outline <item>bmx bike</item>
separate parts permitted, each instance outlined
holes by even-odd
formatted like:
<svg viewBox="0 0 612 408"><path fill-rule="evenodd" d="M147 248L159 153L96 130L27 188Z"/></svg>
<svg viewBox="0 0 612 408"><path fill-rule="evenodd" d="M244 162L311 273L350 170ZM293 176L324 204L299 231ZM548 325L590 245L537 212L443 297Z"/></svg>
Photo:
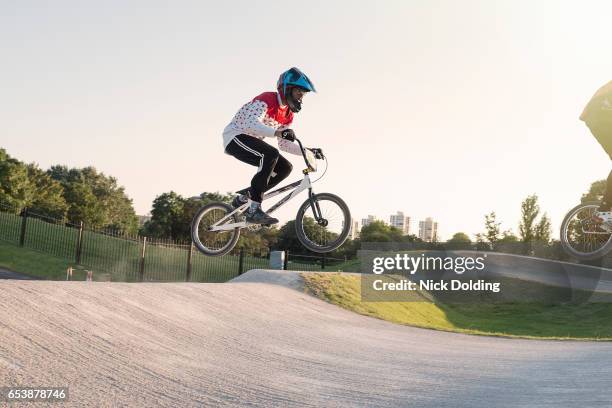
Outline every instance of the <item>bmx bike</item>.
<svg viewBox="0 0 612 408"><path fill-rule="evenodd" d="M327 165L321 177L311 183L309 174L317 171L317 161L313 153L309 150L304 148L301 142L296 138L307 168L303 170L303 179L264 194L263 200L267 200L289 190L291 192L274 204L266 213L271 214L283 205L303 191L308 189L308 197L299 208L295 221L295 231L298 239L302 245L313 252L322 253L330 252L341 246L346 240L349 234L351 226L351 217L349 209L345 202L338 196L330 193L324 193L314 194L312 184L322 178L327 170ZM195 215L191 224L191 234L194 245L201 253L210 256L220 256L228 253L234 248L238 241L242 228L259 229L260 225L247 223L243 214L251 204L250 200L236 209L224 202L215 202L202 206Z"/></svg>
<svg viewBox="0 0 612 408"><path fill-rule="evenodd" d="M561 229L560 241L564 250L570 255L580 260L592 260L602 258L612 250L612 226L598 221L596 216L600 202L591 201L580 204L569 211L562 222Z"/></svg>

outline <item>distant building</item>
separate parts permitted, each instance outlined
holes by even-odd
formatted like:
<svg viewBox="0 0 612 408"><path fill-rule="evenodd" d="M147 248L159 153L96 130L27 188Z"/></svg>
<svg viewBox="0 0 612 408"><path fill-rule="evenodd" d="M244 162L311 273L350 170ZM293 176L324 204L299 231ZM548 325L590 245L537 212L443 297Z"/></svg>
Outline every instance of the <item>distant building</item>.
<svg viewBox="0 0 612 408"><path fill-rule="evenodd" d="M402 235L406 235L410 234L410 217L404 216L404 212L398 211L397 214L390 215L389 225L398 228L402 233Z"/></svg>
<svg viewBox="0 0 612 408"><path fill-rule="evenodd" d="M349 238L352 240L359 238L360 234L359 225L358 221L352 219L351 228L351 230L349 234Z"/></svg>
<svg viewBox="0 0 612 408"><path fill-rule="evenodd" d="M431 217L427 217L424 221L419 221L419 232L418 237L426 242L438 242L438 223L434 221Z"/></svg>
<svg viewBox="0 0 612 408"><path fill-rule="evenodd" d="M151 215L137 215L139 226L140 227L142 227L146 222L151 220Z"/></svg>
<svg viewBox="0 0 612 408"><path fill-rule="evenodd" d="M361 224L361 228L365 227L374 221L376 221L376 217L373 215L368 215L367 218L363 218Z"/></svg>

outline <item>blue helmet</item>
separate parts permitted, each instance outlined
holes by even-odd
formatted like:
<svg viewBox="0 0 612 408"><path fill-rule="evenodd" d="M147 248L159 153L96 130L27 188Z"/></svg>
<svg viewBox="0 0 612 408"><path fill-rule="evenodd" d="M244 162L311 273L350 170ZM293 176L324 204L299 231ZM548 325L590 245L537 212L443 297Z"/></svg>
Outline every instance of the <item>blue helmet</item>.
<svg viewBox="0 0 612 408"><path fill-rule="evenodd" d="M314 85L310 79L296 67L294 67L282 73L279 78L277 84L277 89L282 98L287 102L292 112L299 112L301 108L301 102L292 99L291 92L287 92L293 87L298 87L307 92L316 92Z"/></svg>

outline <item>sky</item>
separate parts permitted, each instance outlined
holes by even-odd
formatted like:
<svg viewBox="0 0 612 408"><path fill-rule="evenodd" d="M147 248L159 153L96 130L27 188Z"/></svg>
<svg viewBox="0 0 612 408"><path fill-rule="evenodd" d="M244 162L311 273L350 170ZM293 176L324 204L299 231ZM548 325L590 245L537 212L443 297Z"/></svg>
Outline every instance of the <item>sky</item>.
<svg viewBox="0 0 612 408"><path fill-rule="evenodd" d="M428 0L416 1L309 1L298 6L285 2L261 1L208 2L204 1L4 1L0 3L0 47L3 57L0 66L0 146L22 161L38 163L43 169L58 163L74 167L92 166L119 179L139 215L149 213L154 197L171 190L188 197L207 191L233 191L247 186L255 170L223 153L221 132L242 105L263 91L273 91L279 74L293 65L303 69L319 92L305 96L303 110L295 116L294 131L309 146L323 148L329 160L328 174L314 185L315 192L332 192L344 198L357 220L372 214L386 220L399 209L413 219L413 229L428 215L438 221L443 240L460 230L472 235L483 230L484 214L495 211L503 228L518 231L521 201L530 194L538 194L541 207L551 218L555 236L565 212L575 205L593 181L606 177L610 169L609 159L578 116L596 89L612 79L612 55L610 51L612 3L605 1ZM304 196L288 203L278 212L282 222L293 218ZM298 155L290 157L295 169L289 180L300 179L303 163Z"/></svg>

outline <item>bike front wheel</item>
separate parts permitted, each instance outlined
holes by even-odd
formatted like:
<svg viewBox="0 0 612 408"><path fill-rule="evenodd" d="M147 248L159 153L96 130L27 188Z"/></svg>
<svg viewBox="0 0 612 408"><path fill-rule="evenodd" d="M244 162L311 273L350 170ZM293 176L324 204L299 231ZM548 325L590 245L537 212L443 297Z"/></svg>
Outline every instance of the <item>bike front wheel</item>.
<svg viewBox="0 0 612 408"><path fill-rule="evenodd" d="M351 229L351 217L349 209L345 202L339 197L333 194L327 193L322 193L314 195L303 203L298 211L295 224L296 232L298 238L302 245L311 251L319 253L325 253L333 251L342 245L347 239Z"/></svg>
<svg viewBox="0 0 612 408"><path fill-rule="evenodd" d="M564 249L569 255L581 260L590 260L602 258L612 249L612 233L608 228L593 220L598 210L599 202L588 202L579 205L570 210L563 220L561 227L561 242Z"/></svg>
<svg viewBox="0 0 612 408"><path fill-rule="evenodd" d="M225 218L234 211L233 207L223 202L217 202L204 205L195 215L192 221L191 228L192 241L197 249L204 254L210 256L220 256L228 253L235 247L240 235L240 229L236 228L220 231L210 231L211 226L216 224ZM223 222L223 224L230 224L239 222L238 216L234 215Z"/></svg>

